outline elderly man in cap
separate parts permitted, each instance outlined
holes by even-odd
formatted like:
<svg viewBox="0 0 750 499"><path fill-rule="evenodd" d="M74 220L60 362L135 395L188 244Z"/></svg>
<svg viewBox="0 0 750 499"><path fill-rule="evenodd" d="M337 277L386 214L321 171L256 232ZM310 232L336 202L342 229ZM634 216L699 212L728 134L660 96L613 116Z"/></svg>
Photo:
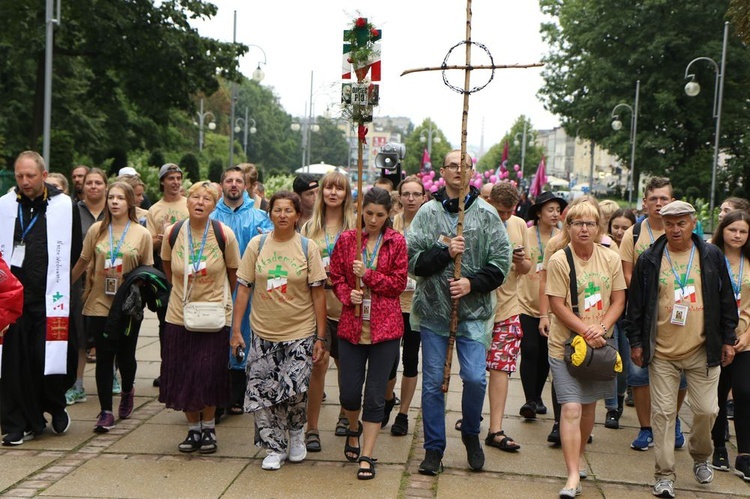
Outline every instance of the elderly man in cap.
<svg viewBox="0 0 750 499"><path fill-rule="evenodd" d="M318 180L313 175L305 173L302 173L295 178L293 182L293 191L300 196L302 213L298 223L298 227L302 227L304 223L312 217L319 186Z"/></svg>
<svg viewBox="0 0 750 499"><path fill-rule="evenodd" d="M713 480L713 472L707 461L712 453L711 429L718 411L717 392L720 368L731 363L734 356L735 329L738 321L737 307L730 278L721 251L692 233L696 223L695 209L688 202L672 201L660 209L665 232L637 259L629 288L629 301L625 327L631 346L631 358L638 367L648 367L652 407L651 414L656 462L653 494L658 497L674 497L675 464L674 447L674 429L677 416L677 396L681 372L687 376L688 396L693 414L693 423L688 445L690 454L694 461L693 472L697 483L706 484Z"/></svg>

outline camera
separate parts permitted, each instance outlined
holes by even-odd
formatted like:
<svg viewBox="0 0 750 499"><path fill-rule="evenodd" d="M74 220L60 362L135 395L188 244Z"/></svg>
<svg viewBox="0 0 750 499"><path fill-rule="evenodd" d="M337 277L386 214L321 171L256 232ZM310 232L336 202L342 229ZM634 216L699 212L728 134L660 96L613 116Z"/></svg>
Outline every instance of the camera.
<svg viewBox="0 0 750 499"><path fill-rule="evenodd" d="M237 363L241 363L243 362L245 358L245 354L244 349L240 346L238 345L235 350L235 359Z"/></svg>

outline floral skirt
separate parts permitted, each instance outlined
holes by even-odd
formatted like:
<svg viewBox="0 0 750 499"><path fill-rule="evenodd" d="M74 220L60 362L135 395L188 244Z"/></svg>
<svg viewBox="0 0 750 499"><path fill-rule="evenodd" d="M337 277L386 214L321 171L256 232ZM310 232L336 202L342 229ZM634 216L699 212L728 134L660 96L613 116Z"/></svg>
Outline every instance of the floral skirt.
<svg viewBox="0 0 750 499"><path fill-rule="evenodd" d="M246 371L247 375L247 387L244 407L246 412L254 412L260 409L272 407L297 395L307 392L312 371L312 352L314 335L298 340L283 342L273 342L262 339L257 335L253 335Z"/></svg>

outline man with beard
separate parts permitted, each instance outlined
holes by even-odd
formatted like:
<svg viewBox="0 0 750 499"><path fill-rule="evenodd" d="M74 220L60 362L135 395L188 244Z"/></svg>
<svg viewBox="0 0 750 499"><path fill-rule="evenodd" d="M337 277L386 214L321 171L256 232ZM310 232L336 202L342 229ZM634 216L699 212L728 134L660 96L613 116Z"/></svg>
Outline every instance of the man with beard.
<svg viewBox="0 0 750 499"><path fill-rule="evenodd" d="M423 205L417 213L407 233L410 273L419 277L413 297L410 320L412 329L419 328L422 340L423 377L422 400L425 458L418 470L420 474L435 475L442 469L442 457L446 447L445 418L445 395L441 389L450 331L452 300L458 299L458 322L455 343L461 368L460 376L463 383L461 431L469 465L474 470L480 470L484 464L484 455L479 439L481 414L486 388L486 350L491 344L496 301L494 290L500 286L510 271L511 250L507 232L495 209L479 197L479 191L467 184L474 167L468 157L462 158L461 151L455 150L447 154L440 172L446 183L445 187L437 192L433 200ZM459 196L464 197L463 237L456 234ZM454 258L462 253L461 279L454 279Z"/></svg>
<svg viewBox="0 0 750 499"><path fill-rule="evenodd" d="M55 187L45 183L47 173L44 159L37 152L27 151L19 154L14 166L17 188L0 198L0 216L4 230L0 232L0 251L10 264L11 270L24 287L23 314L16 324L12 324L2 339L2 370L0 382L0 412L4 446L16 446L41 434L47 423L43 413L50 413L52 429L56 434L65 433L71 424L66 409L65 393L74 378L76 349L75 335L69 335L70 273L73 261L80 255L82 239L78 209L74 209L70 198Z"/></svg>
<svg viewBox="0 0 750 499"><path fill-rule="evenodd" d="M84 180L86 175L90 170L90 168L84 165L78 165L72 170L71 174L71 178L73 186L73 194L72 198L75 203L83 199L83 192Z"/></svg>
<svg viewBox="0 0 750 499"><path fill-rule="evenodd" d="M255 235L264 232L268 232L273 229L273 225L265 212L255 208L253 202L247 193L242 168L238 166L231 166L223 172L221 178L221 188L223 195L210 217L223 223L231 228L237 238L241 257L250 241ZM230 385L231 389L229 414L242 414L244 402L246 383L246 377L245 373L246 361L237 359L236 355L230 355ZM246 360L250 342L250 329L249 318L251 307L248 306L241 325L241 330L245 344L245 358Z"/></svg>

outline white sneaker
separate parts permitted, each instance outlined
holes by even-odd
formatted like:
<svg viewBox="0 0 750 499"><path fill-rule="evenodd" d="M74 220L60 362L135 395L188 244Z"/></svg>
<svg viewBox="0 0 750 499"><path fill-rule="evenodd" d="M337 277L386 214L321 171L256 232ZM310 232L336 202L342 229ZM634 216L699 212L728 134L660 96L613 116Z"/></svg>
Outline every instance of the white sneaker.
<svg viewBox="0 0 750 499"><path fill-rule="evenodd" d="M289 432L290 437L289 450L289 461L297 463L302 461L306 458L307 452L304 436L304 429L292 431Z"/></svg>
<svg viewBox="0 0 750 499"><path fill-rule="evenodd" d="M267 470L278 470L283 464L287 457L287 453L280 453L273 451L268 450L268 455L264 459L262 463L262 469Z"/></svg>

